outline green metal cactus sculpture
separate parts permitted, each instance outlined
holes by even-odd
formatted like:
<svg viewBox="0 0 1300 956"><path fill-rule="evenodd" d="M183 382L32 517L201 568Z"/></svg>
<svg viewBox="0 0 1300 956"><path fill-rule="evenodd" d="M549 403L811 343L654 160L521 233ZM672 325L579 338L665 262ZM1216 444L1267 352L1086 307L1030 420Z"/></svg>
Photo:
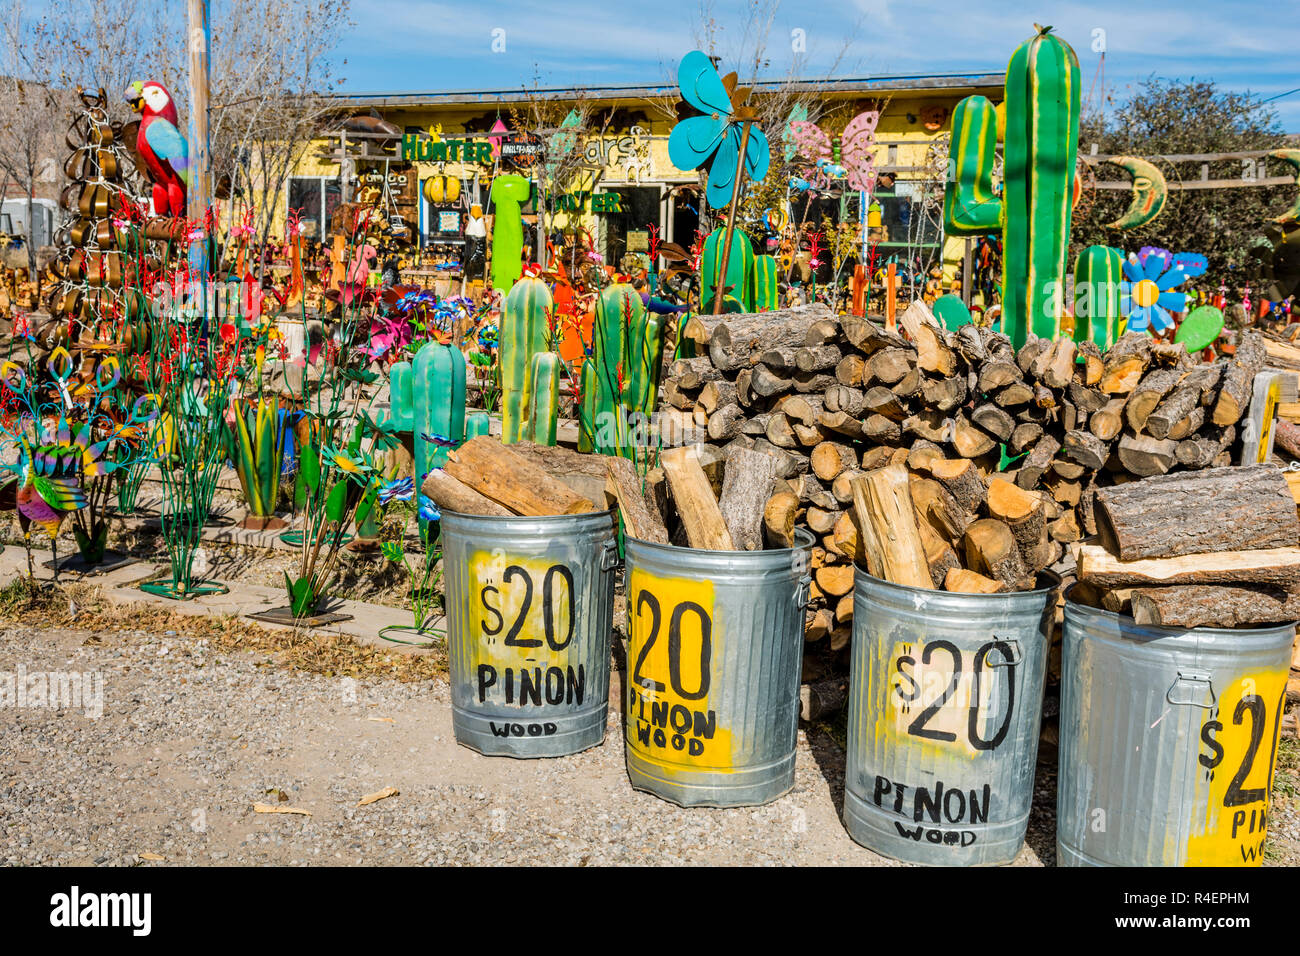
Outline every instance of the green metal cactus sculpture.
<svg viewBox="0 0 1300 956"><path fill-rule="evenodd" d="M422 482L429 472L445 464L449 451L464 440L465 426L466 363L463 354L454 346L429 341L416 354L412 366L413 428L417 482Z"/></svg>
<svg viewBox="0 0 1300 956"><path fill-rule="evenodd" d="M473 411L466 414L465 437L466 441L478 436L490 434L490 414L485 411Z"/></svg>
<svg viewBox="0 0 1300 956"><path fill-rule="evenodd" d="M1074 341L1079 342L1091 340L1104 352L1118 340L1122 312L1120 308L1120 285L1122 278L1123 257L1117 249L1094 244L1082 251L1076 259L1074 269Z"/></svg>
<svg viewBox="0 0 1300 956"><path fill-rule="evenodd" d="M724 296L724 311L754 312L753 297L753 279L755 259L751 243L742 230L733 240L723 286L730 289ZM704 311L711 311L718 276L723 272L722 257L725 241L725 229L719 227L706 239L701 262L701 302Z"/></svg>
<svg viewBox="0 0 1300 956"><path fill-rule="evenodd" d="M578 451L582 453L590 453L594 451L594 447L598 408L597 404L600 397L597 383L598 379L595 355L585 356L579 378L578 414L579 428Z"/></svg>
<svg viewBox="0 0 1300 956"><path fill-rule="evenodd" d="M662 363L663 331L661 317L645 309L640 296L629 284L618 284L605 289L597 303L593 332L593 354L584 365L581 381L582 403L580 449L584 447L602 454L634 455L633 445L627 440L633 412L647 420L653 412Z"/></svg>
<svg viewBox="0 0 1300 956"><path fill-rule="evenodd" d="M999 197L992 188L998 115L987 98L975 95L962 100L954 110L950 178L945 194L944 221L950 235L976 235L999 231L1003 234L1003 280L1002 329L1018 349L1030 334L1054 339L1060 330L1079 126L1080 78L1077 56L1068 44L1040 26L1036 35L1017 48L1007 66L1002 191Z"/></svg>
<svg viewBox="0 0 1300 956"><path fill-rule="evenodd" d="M531 391L532 356L548 350L548 322L554 304L548 285L538 277L526 276L514 284L506 298L500 325L499 350L502 385L502 444L510 444L523 440L528 420L527 409Z"/></svg>
<svg viewBox="0 0 1300 956"><path fill-rule="evenodd" d="M536 444L555 445L557 440L559 392L562 362L558 353L549 351L536 353L532 359L530 374L531 388L525 437Z"/></svg>
<svg viewBox="0 0 1300 956"><path fill-rule="evenodd" d="M752 298L752 306L755 311L771 311L779 308L778 267L775 257L768 255L755 256L752 278L753 287Z"/></svg>

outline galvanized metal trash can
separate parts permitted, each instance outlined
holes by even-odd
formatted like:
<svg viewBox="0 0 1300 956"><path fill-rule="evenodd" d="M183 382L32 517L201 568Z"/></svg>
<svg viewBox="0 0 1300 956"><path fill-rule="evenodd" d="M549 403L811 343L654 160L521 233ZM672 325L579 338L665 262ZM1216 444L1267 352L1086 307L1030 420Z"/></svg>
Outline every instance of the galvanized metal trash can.
<svg viewBox="0 0 1300 956"><path fill-rule="evenodd" d="M797 530L795 548L763 551L704 551L626 539L627 610L629 622L625 710L626 766L632 786L682 806L736 807L766 804L793 788L799 710L798 691L802 660L804 617L810 586L811 533Z"/></svg>
<svg viewBox="0 0 1300 956"><path fill-rule="evenodd" d="M844 823L851 838L874 851L905 862L932 865L991 865L1012 862L1023 844L1032 798L1047 661L1058 581L1034 591L996 594L961 594L902 586L874 577L860 566L856 569L847 744Z"/></svg>
<svg viewBox="0 0 1300 956"><path fill-rule="evenodd" d="M617 559L615 523L611 512L539 517L472 516L443 511L441 520L448 647L454 734L457 742L482 753L525 758L565 756L597 745L604 739L608 710L613 600Z"/></svg>
<svg viewBox="0 0 1300 956"><path fill-rule="evenodd" d="M1130 617L1072 602L1067 591L1064 624L1057 811L1057 852L1059 865L1200 866L1260 865L1266 830L1291 651L1296 632L1293 624L1241 629L1177 628L1138 625Z"/></svg>

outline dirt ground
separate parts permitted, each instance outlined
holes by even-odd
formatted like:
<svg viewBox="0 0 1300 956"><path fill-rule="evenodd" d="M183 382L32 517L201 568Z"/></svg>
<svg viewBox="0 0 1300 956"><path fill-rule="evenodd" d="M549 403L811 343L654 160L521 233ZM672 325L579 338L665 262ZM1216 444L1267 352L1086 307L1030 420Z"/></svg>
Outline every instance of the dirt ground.
<svg viewBox="0 0 1300 956"><path fill-rule="evenodd" d="M229 619L185 618L158 610L103 605L87 587L28 594L15 584L0 593L0 669L96 673L102 680L102 715L37 706L0 708L0 860L12 864L163 865L167 863L224 864L598 864L896 865L850 841L839 818L843 797L843 726L801 727L794 790L771 805L752 809L682 809L630 788L625 773L619 708L612 706L604 745L571 757L536 762L484 757L454 743L443 657L437 652L406 656L356 646L345 638L310 638ZM1280 755L1266 864L1300 864L1300 748L1292 737ZM1054 748L1041 753L1028 838L1016 865L1051 865L1054 861ZM399 792L363 806L358 801L389 788ZM280 812L256 813L257 804Z"/></svg>

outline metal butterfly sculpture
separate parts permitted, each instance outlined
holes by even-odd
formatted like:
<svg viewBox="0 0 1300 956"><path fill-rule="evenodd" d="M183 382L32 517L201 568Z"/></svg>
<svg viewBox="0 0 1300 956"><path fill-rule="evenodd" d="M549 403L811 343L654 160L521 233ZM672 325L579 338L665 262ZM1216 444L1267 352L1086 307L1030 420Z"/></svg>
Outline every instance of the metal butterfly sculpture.
<svg viewBox="0 0 1300 956"><path fill-rule="evenodd" d="M788 125L798 155L813 166L813 171L807 180L813 188L827 189L835 178L844 178L849 188L857 191L872 192L875 182L874 135L880 116L879 110L861 112L850 121L836 143L817 124L805 119L791 119Z"/></svg>
<svg viewBox="0 0 1300 956"><path fill-rule="evenodd" d="M737 74L720 77L710 58L701 51L692 51L684 56L679 66L678 81L684 104L697 114L684 116L673 128L668 143L670 161L680 170L698 169L709 164L706 198L710 206L721 209L731 201L735 189L745 125L749 127L744 158L744 174L756 182L766 175L770 159L767 138L754 122L753 108L746 105L749 89L736 90ZM679 114L690 112L679 105Z"/></svg>

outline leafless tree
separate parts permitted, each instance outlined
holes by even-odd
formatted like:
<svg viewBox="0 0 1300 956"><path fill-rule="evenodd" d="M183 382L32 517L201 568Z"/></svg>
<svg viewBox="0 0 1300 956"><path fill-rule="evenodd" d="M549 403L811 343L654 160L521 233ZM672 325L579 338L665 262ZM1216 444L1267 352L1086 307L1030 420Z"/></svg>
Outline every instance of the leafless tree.
<svg viewBox="0 0 1300 956"><path fill-rule="evenodd" d="M21 0L15 0L0 28L0 169L5 175L7 189L10 182L22 190L28 202L26 244L29 274L38 283L35 237L35 200L39 181L50 174L51 166L59 152L59 125L51 122L51 116L66 116L68 98L49 69L53 59L49 21L44 19L31 23L24 18Z"/></svg>

